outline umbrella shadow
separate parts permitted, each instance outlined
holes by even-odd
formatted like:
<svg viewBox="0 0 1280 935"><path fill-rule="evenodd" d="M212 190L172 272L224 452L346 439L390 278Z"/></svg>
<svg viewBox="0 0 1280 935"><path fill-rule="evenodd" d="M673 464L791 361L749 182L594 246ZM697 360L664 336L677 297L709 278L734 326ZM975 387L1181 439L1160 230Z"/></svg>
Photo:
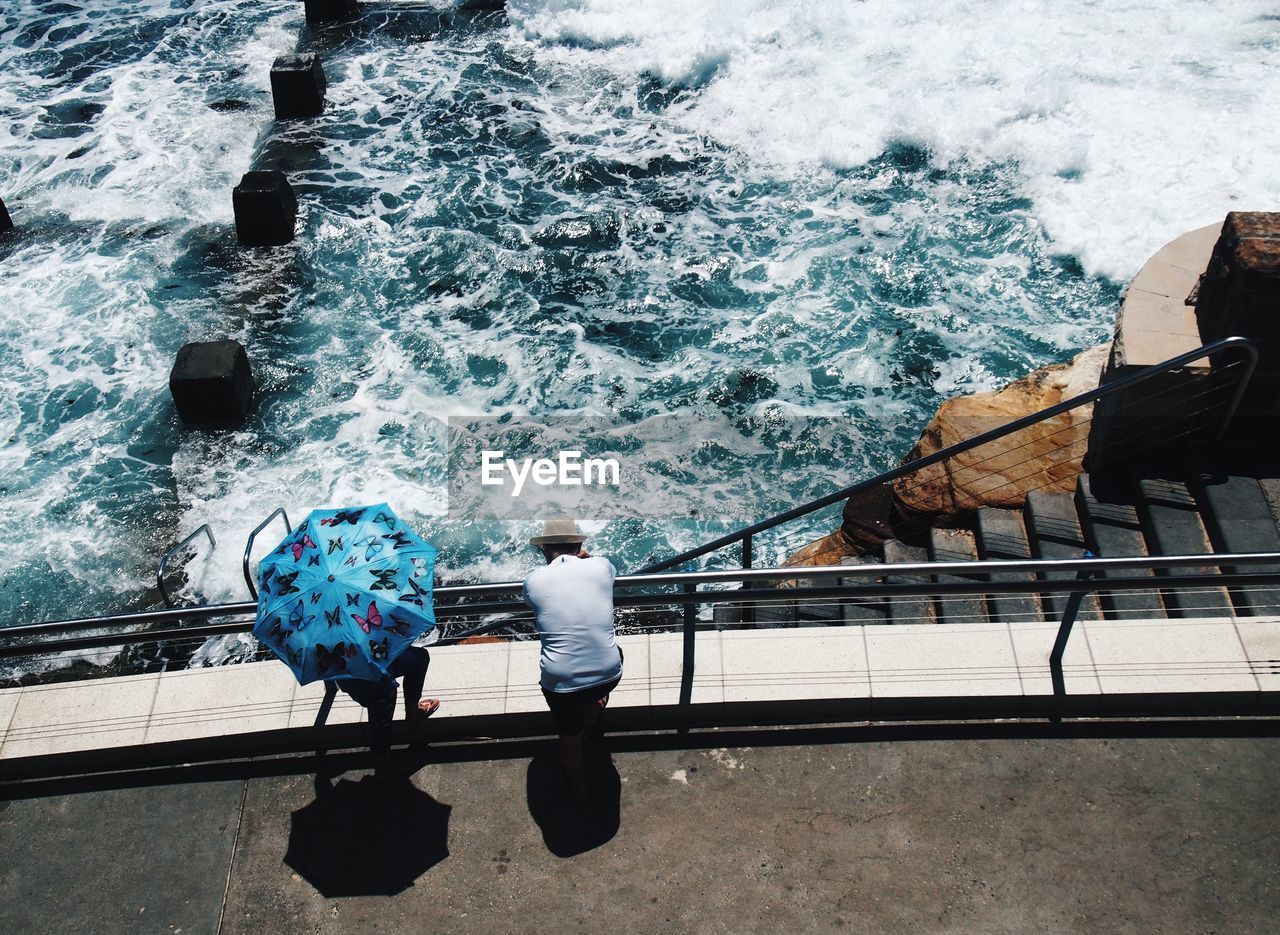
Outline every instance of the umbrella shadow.
<svg viewBox="0 0 1280 935"><path fill-rule="evenodd" d="M619 830L621 781L608 751L596 744L589 744L584 752L586 776L591 797L586 804L575 804L568 789L557 747L553 744L535 754L528 767L526 789L530 813L539 827L548 850L558 857L566 858L590 851L610 841Z"/></svg>
<svg viewBox="0 0 1280 935"><path fill-rule="evenodd" d="M335 783L323 774L316 779L316 800L293 813L289 841L284 861L326 898L369 895L395 895L414 885L419 877L448 857L448 824L452 806L440 803L404 777L384 782L340 780Z"/></svg>

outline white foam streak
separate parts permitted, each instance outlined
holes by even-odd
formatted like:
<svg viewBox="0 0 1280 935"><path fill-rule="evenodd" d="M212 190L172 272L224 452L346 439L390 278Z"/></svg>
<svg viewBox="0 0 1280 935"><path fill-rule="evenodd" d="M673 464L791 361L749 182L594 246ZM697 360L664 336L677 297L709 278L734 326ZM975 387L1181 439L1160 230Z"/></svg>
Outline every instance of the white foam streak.
<svg viewBox="0 0 1280 935"><path fill-rule="evenodd" d="M1269 156L1280 148L1280 123L1271 118L1280 103L1274 3L1263 0L1058 3L1047 0L943 0L923 6L883 0L850 3L684 0L511 0L511 16L526 35L541 43L576 43L587 48L545 50L544 55L594 55L612 68L656 74L667 80L705 88L676 108L677 117L688 129L713 137L765 164L843 168L859 165L899 140L927 146L941 162L1014 163L1060 251L1079 255L1088 270L1124 279L1167 240L1235 209L1275 210L1280 189L1280 165Z"/></svg>

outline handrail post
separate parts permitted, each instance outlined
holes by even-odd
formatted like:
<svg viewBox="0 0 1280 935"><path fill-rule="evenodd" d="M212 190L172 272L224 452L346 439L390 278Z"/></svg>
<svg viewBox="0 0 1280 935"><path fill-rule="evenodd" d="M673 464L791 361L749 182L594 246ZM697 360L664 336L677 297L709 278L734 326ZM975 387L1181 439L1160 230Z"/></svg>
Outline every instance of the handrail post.
<svg viewBox="0 0 1280 935"><path fill-rule="evenodd" d="M745 571L751 569L753 564L753 538L751 534L743 536L742 545L742 566ZM749 604L743 607L742 622L747 624L754 625L756 621L756 617L754 604ZM749 582L743 581L743 587L749 586Z"/></svg>
<svg viewBox="0 0 1280 935"><path fill-rule="evenodd" d="M1062 665L1065 649L1081 604L1088 590L1075 590L1068 595L1054 645L1051 651L1049 661L1054 698L1066 696L1065 681ZM1082 570L1076 573L1076 581L1086 581L1092 577L1092 571ZM1060 720L1060 714L1050 717L1055 722Z"/></svg>
<svg viewBox="0 0 1280 935"><path fill-rule="evenodd" d="M683 610L683 656L679 697L680 708L687 710L692 701L692 693L695 668L695 649L697 606L692 600L685 602ZM697 583L688 583L684 585L685 593L691 595L697 592ZM687 731L687 725L681 725L681 732Z"/></svg>

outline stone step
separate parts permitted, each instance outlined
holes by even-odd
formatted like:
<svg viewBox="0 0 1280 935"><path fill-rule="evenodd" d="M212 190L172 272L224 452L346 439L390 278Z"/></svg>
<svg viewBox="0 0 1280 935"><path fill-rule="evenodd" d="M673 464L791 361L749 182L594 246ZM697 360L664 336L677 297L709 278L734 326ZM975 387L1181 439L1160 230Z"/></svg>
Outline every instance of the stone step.
<svg viewBox="0 0 1280 935"><path fill-rule="evenodd" d="M1078 478L1075 504L1089 550L1099 557L1110 558L1148 555L1139 517L1133 503L1134 489L1122 480L1101 481L1085 473ZM1140 577L1152 579L1152 591L1099 593L1099 601L1106 619L1145 619L1165 616L1165 607L1155 586L1153 572L1149 569L1103 572L1104 577Z"/></svg>
<svg viewBox="0 0 1280 935"><path fill-rule="evenodd" d="M796 608L796 620L799 625L811 625L838 626L844 623L842 598L832 597L827 598L805 599L804 590L819 587L831 587L838 584L837 579L825 578L823 579L802 579L798 581Z"/></svg>
<svg viewBox="0 0 1280 935"><path fill-rule="evenodd" d="M1243 553L1252 552L1280 552L1280 530L1271 512L1268 500L1258 480L1242 476L1229 476L1201 473L1194 479L1193 488L1210 541L1217 552ZM1229 594L1238 615L1253 616L1276 613L1280 602L1280 585L1271 587L1229 588ZM1230 567L1234 573L1280 573L1280 566L1275 565Z"/></svg>
<svg viewBox="0 0 1280 935"><path fill-rule="evenodd" d="M846 625L889 624L889 602L882 597L859 596L858 588L864 588L869 584L882 582L884 578L840 578L839 584L850 589L850 595L842 602L843 618ZM856 560L858 564L880 564L880 560L872 556L863 556Z"/></svg>
<svg viewBox="0 0 1280 935"><path fill-rule="evenodd" d="M713 606L713 623L720 629L744 626L775 627L782 626L794 627L797 623L797 606L794 598L795 590L791 588L777 588L777 601L770 600L766 603L742 604L722 604Z"/></svg>
<svg viewBox="0 0 1280 935"><path fill-rule="evenodd" d="M754 626L767 628L782 627L794 627L797 623L797 604L794 598L795 588L778 588L778 600L754 604L742 610L743 621L754 622Z"/></svg>
<svg viewBox="0 0 1280 935"><path fill-rule="evenodd" d="M1185 483L1173 480L1138 478L1136 484L1138 492L1137 505L1149 551L1154 555L1207 554L1212 551L1198 511L1198 504ZM1206 587L1193 590L1162 590L1163 601L1171 617L1216 617L1232 615L1231 604L1223 588ZM1217 569L1211 566L1178 566L1157 572L1157 578L1163 575L1211 574Z"/></svg>
<svg viewBox="0 0 1280 935"><path fill-rule="evenodd" d="M1041 559L1079 559L1088 551L1078 519L1073 498L1070 494L1033 491L1028 494L1024 510L1024 518L1033 555ZM1062 618L1069 597L1068 593L1042 594L1041 601L1046 615L1055 620ZM1077 611L1077 619L1100 619L1101 613L1096 595L1090 593L1084 596ZM1076 577L1076 572L1048 571L1040 574L1041 580L1071 579Z"/></svg>
<svg viewBox="0 0 1280 935"><path fill-rule="evenodd" d="M927 595L914 596L903 595L892 598L889 603L889 622L896 624L917 623L935 623L932 607L932 602ZM886 541L884 551L886 565L908 563L927 562L928 558L925 550L894 539ZM891 573L886 575L886 584L911 584L927 582L928 577L923 575L895 575Z"/></svg>
<svg viewBox="0 0 1280 935"><path fill-rule="evenodd" d="M979 556L982 560L1005 561L1023 560L1031 557L1025 526L1021 515L1018 511L995 508L980 508L977 513L975 537ZM1040 604L1035 594L994 594L989 595L988 606L992 619L1001 622L1028 622L1042 619ZM1035 579L1032 573L1003 572L990 574L991 580L1028 581Z"/></svg>
<svg viewBox="0 0 1280 935"><path fill-rule="evenodd" d="M974 535L967 530L934 528L929 530L928 549L931 560L935 562L968 562L977 560L977 550ZM939 623L977 623L987 621L984 597L980 594L965 595L937 595L934 600L936 617ZM934 576L934 580L940 583L981 580L986 580L986 576L956 576L940 574Z"/></svg>

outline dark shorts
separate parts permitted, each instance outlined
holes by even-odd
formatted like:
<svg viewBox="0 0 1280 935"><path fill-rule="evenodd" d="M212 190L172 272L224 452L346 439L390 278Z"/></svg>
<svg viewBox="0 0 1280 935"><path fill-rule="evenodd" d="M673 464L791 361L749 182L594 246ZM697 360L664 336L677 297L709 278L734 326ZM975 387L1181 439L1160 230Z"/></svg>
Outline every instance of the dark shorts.
<svg viewBox="0 0 1280 935"><path fill-rule="evenodd" d="M562 736L571 736L579 734L584 730L584 717L591 706L612 692L620 682L621 676L608 682L571 692L554 692L543 689L543 694L548 704L557 733Z"/></svg>

